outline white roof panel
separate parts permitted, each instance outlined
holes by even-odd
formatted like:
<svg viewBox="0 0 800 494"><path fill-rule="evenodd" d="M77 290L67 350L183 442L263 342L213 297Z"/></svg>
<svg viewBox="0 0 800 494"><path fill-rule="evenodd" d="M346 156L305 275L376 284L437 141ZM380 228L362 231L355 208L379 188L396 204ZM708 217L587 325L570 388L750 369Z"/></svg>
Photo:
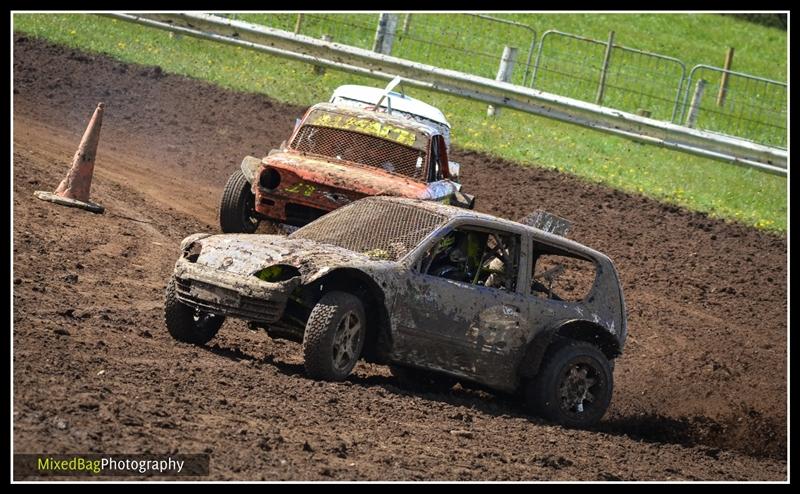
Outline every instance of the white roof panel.
<svg viewBox="0 0 800 494"><path fill-rule="evenodd" d="M442 112L434 106L413 98L394 92L390 92L392 110L417 115L430 120L443 124L449 128L450 126ZM375 104L384 93L383 89L365 86L355 85L344 85L337 88L334 92L331 98L332 103L338 98L343 98L371 104ZM385 98L381 104L381 107L387 107L387 102Z"/></svg>

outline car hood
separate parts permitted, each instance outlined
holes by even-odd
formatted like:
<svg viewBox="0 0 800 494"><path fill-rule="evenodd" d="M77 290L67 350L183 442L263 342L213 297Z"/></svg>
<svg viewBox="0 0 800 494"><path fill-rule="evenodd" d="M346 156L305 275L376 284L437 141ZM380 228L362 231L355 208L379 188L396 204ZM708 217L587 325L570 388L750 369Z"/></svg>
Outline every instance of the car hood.
<svg viewBox="0 0 800 494"><path fill-rule="evenodd" d="M303 181L327 186L332 188L357 192L359 197L381 195L396 196L429 200L455 193L457 187L455 183L449 184L449 189L444 192L437 189L445 187L446 180L430 184L398 174L387 172L378 168L342 161L336 162L309 155L303 155L296 152L281 152L270 155L262 160L263 165L275 167L297 175Z"/></svg>
<svg viewBox="0 0 800 494"><path fill-rule="evenodd" d="M221 234L203 238L196 241L203 247L196 263L230 273L250 276L264 268L277 264L285 264L293 266L299 270L304 282L321 271L345 265L362 265L366 263L375 262L365 255L335 246L302 239L292 239L279 235Z"/></svg>

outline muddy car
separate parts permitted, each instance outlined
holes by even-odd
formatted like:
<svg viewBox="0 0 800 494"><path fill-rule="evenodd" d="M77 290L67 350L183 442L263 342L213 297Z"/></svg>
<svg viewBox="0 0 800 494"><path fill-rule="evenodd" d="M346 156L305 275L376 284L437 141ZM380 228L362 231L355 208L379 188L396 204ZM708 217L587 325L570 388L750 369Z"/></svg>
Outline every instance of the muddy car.
<svg viewBox="0 0 800 494"><path fill-rule="evenodd" d="M442 111L432 105L411 97L402 92L392 90L403 81L399 78L395 78L385 89L359 85L343 85L334 90L329 102L333 104L352 106L365 109L369 108L380 107L382 111L412 119L435 128L443 135L448 153L450 149L450 141L451 127Z"/></svg>
<svg viewBox="0 0 800 494"><path fill-rule="evenodd" d="M532 410L551 420L579 428L599 421L610 403L613 388L612 361L622 353L627 331L623 296L615 267L605 255L566 238L536 228L463 209L426 201L371 196L336 210L288 235L196 234L186 238L166 292L166 325L173 338L202 345L216 335L226 317L248 320L253 328L264 328L271 337L301 342L306 373L314 379L345 380L359 359L390 365L393 374L453 379L507 393L521 393Z"/></svg>
<svg viewBox="0 0 800 494"><path fill-rule="evenodd" d="M389 110L360 108L349 104L320 103L311 107L297 125L288 142L262 159L248 156L226 184L220 204L219 216L221 229L226 233L254 233L262 220L294 226L302 226L335 209L366 196L386 195L444 202L468 208L474 206L474 197L462 192L456 165L449 163L445 138L439 127L394 114Z"/></svg>

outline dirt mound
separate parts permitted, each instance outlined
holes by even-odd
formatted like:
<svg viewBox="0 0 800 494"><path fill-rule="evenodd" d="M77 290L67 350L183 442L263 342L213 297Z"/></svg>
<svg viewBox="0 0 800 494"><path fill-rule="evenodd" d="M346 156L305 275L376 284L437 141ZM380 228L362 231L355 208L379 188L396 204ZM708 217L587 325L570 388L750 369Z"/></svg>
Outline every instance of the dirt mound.
<svg viewBox="0 0 800 494"><path fill-rule="evenodd" d="M462 164L465 190L478 195L478 209L516 220L534 209L545 209L574 222L572 237L608 254L617 264L625 289L630 335L624 355L616 364L613 406L597 431L569 431L529 418L512 399L457 387L446 393L404 388L381 366L360 365L352 379L340 384L317 383L303 377L299 346L271 339L228 321L217 338L204 349L175 343L167 336L162 319L163 291L182 237L197 231L217 231L216 210L224 182L246 154L262 156L286 138L304 108L280 104L258 95L233 93L202 82L166 74L158 68L133 66L16 35L14 46L14 445L17 452L210 452L214 479L782 479L786 477L786 413L787 255L786 239L587 183L561 173L520 166L477 153L456 151L454 158ZM100 217L35 200L33 190L54 188L62 178L96 102L107 103L91 196L108 211Z"/></svg>
<svg viewBox="0 0 800 494"><path fill-rule="evenodd" d="M745 407L717 420L702 416L672 418L668 416L653 414L622 416L606 421L599 429L605 432L626 435L634 439L654 443L669 443L687 446L706 446L705 451L712 455L717 454L722 450L737 450L755 456L765 456L779 458L786 458L786 445L779 435L785 424L772 417L766 417L754 410Z"/></svg>

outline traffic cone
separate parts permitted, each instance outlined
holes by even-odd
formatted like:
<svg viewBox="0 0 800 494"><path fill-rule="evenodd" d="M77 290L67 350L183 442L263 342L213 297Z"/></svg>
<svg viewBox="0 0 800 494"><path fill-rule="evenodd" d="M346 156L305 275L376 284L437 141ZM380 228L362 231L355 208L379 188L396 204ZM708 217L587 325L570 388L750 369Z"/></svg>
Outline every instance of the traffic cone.
<svg viewBox="0 0 800 494"><path fill-rule="evenodd" d="M78 148L73 158L71 168L65 178L53 193L42 191L35 191L34 195L38 198L66 206L77 207L96 213L103 213L104 209L101 205L89 201L91 183L102 120L104 105L101 101L97 107L82 138Z"/></svg>

